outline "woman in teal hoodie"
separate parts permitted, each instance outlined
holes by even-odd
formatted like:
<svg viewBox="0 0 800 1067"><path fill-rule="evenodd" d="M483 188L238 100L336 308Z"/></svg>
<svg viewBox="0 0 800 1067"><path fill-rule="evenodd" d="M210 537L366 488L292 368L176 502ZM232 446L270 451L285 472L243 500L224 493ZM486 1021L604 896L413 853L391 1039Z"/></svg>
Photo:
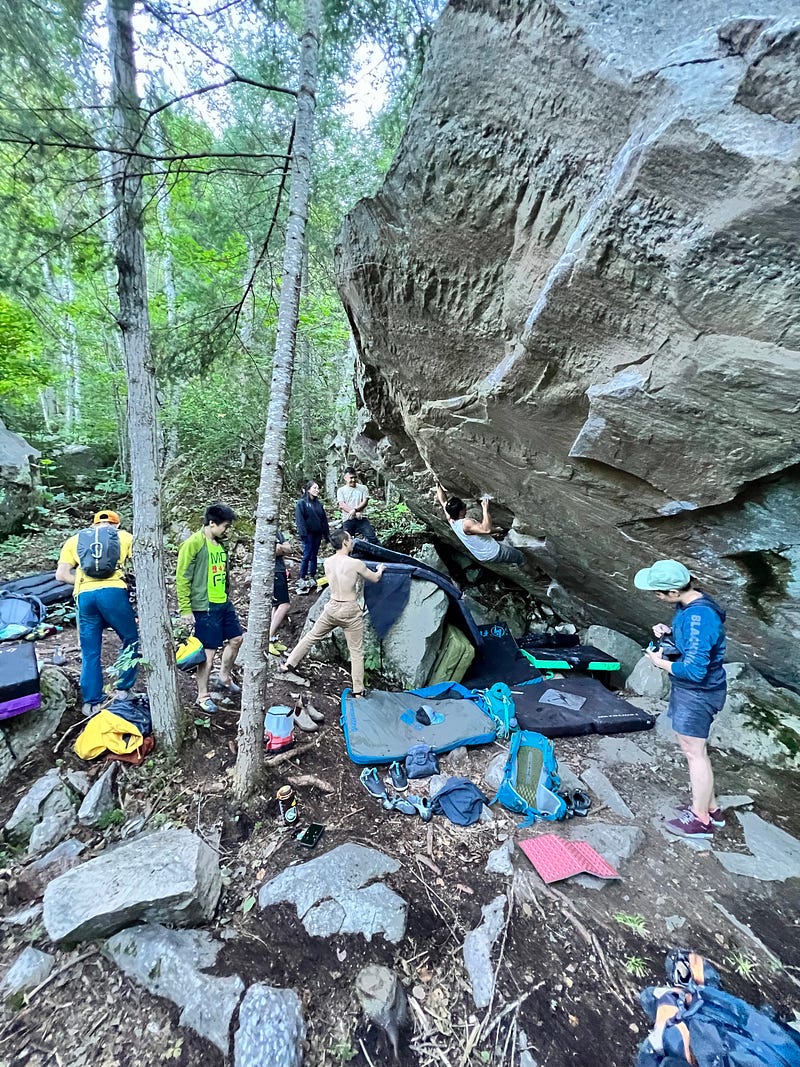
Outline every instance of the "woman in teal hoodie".
<svg viewBox="0 0 800 1067"><path fill-rule="evenodd" d="M687 759L692 793L692 806L665 824L667 831L689 838L712 838L715 827L724 827L725 821L714 794L714 778L707 747L711 723L726 701L726 677L723 666L726 643L724 627L726 612L714 599L696 588L689 570L676 560L661 560L635 574L634 583L637 588L654 591L659 600L675 607L672 625L658 624L652 629L659 643L670 635L674 652L667 652L660 646L646 653L653 664L670 675L671 687L668 713L682 750Z"/></svg>

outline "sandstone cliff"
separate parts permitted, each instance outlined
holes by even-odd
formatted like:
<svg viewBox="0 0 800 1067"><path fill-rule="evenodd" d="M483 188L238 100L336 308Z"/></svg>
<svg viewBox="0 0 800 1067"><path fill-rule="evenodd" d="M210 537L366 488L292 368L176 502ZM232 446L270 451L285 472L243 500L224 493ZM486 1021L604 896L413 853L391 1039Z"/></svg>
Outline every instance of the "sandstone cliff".
<svg viewBox="0 0 800 1067"><path fill-rule="evenodd" d="M381 191L356 206L345 223L337 252L337 276L359 349L364 452L402 486L411 509L431 516L431 473L463 497L494 492L498 516L521 534L547 534L533 585L551 590L561 608L641 637L660 609L631 586L633 571L659 557L680 557L728 607L732 651L781 679L800 681L800 661L792 634L800 632L800 287L798 167L800 141L800 26L792 25L790 0L684 0L615 5L595 0L453 0L440 20L406 135Z"/></svg>

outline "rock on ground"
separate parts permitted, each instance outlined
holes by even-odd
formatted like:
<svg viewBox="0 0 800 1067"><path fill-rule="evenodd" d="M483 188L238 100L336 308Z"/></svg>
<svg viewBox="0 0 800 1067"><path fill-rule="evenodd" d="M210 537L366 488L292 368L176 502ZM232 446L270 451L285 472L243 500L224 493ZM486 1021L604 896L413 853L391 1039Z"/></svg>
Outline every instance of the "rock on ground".
<svg viewBox="0 0 800 1067"><path fill-rule="evenodd" d="M506 876L514 876L514 868L512 860L514 849L514 843L512 839L508 839L491 852L490 851L485 869L486 873L494 873Z"/></svg>
<svg viewBox="0 0 800 1067"><path fill-rule="evenodd" d="M35 504L39 484L38 463L41 454L19 435L7 429L4 423L0 419L0 497L2 504L0 511L0 536L4 536L15 531L29 514Z"/></svg>
<svg viewBox="0 0 800 1067"><path fill-rule="evenodd" d="M191 1028L215 1045L227 1057L230 1044L230 1022L244 990L244 984L238 976L217 977L202 973L215 963L222 944L213 940L207 932L196 930L172 930L156 923L120 931L106 942L105 952L126 975L155 995L167 998L181 1008L180 1024Z"/></svg>
<svg viewBox="0 0 800 1067"><path fill-rule="evenodd" d="M16 959L5 976L0 987L3 996L7 998L21 992L30 990L37 986L51 974L55 966L55 959L49 954L29 946Z"/></svg>
<svg viewBox="0 0 800 1067"><path fill-rule="evenodd" d="M67 872L48 884L44 897L44 925L52 941L76 941L109 935L131 923L139 921L162 922L183 926L206 921L213 915L222 886L217 854L202 839L185 829L166 829L134 840Z"/></svg>
<svg viewBox="0 0 800 1067"><path fill-rule="evenodd" d="M787 767L800 767L800 696L790 690L772 685L759 673L744 663L725 664L728 687L726 704L712 725L711 740L713 745L740 753L758 762Z"/></svg>
<svg viewBox="0 0 800 1067"><path fill-rule="evenodd" d="M633 670L626 679L626 687L638 695L660 700L668 698L670 685L667 673L653 664L647 656L641 656Z"/></svg>
<svg viewBox="0 0 800 1067"><path fill-rule="evenodd" d="M466 935L463 947L463 957L472 988L472 994L476 1009L486 1008L490 1002L494 978L494 971L491 958L492 949L503 927L505 907L508 901L504 895L500 895L482 909L482 920L480 925Z"/></svg>
<svg viewBox="0 0 800 1067"><path fill-rule="evenodd" d="M593 625L588 628L585 635L585 643L591 645L612 656L620 662L620 672L624 680L628 679L633 673L642 656L642 645L619 631L603 626Z"/></svg>
<svg viewBox="0 0 800 1067"><path fill-rule="evenodd" d="M714 854L721 864L732 874L754 878L763 881L780 881L800 877L800 842L785 831L764 820L754 813L737 811L736 815L744 831L746 844L752 854L731 853L714 850Z"/></svg>
<svg viewBox="0 0 800 1067"><path fill-rule="evenodd" d="M503 779L505 769L508 759L508 751L503 751L492 757L482 775L484 783L494 792L498 789Z"/></svg>
<svg viewBox="0 0 800 1067"><path fill-rule="evenodd" d="M792 550L800 520L796 390L800 321L793 296L800 282L794 200L800 141L797 98L796 0L770 0L744 10L740 1L601 3L535 0L515 8L512 29L507 4L450 3L438 20L402 143L379 190L352 208L337 239L335 276L356 337L362 438L355 446L378 462L413 512L431 519L431 472L465 500L491 486L493 520L526 534L546 533L548 553L513 579L534 592L554 580L578 603L585 619L643 638L659 616L653 597L633 588L633 573L658 558L677 558L725 593L731 650L756 657L774 676L800 682L800 663L788 620L798 608L800 560ZM456 543L441 514L433 519L440 539ZM698 417L697 397L714 418Z"/></svg>
<svg viewBox="0 0 800 1067"><path fill-rule="evenodd" d="M386 967L377 965L370 965L360 971L356 980L356 993L362 1008L369 1020L385 1032L389 1038L396 1058L397 1057L400 1031L409 1023L408 1004L404 989L397 975Z"/></svg>
<svg viewBox="0 0 800 1067"><path fill-rule="evenodd" d="M625 737L616 737L604 736L597 741L596 754L601 764L607 767L612 767L619 764L638 765L650 765L653 761L653 757L633 741Z"/></svg>
<svg viewBox="0 0 800 1067"><path fill-rule="evenodd" d="M21 715L4 723L0 738L0 784L6 781L14 769L21 764L38 745L52 736L58 728L66 708L75 698L75 691L67 676L58 668L49 666L43 668L40 674L40 687L42 698L41 708L34 713Z"/></svg>
<svg viewBox="0 0 800 1067"><path fill-rule="evenodd" d="M645 834L639 827L628 825L616 825L593 822L586 820L576 820L566 828L566 835L569 839L584 841L592 847L618 871L622 863L632 857L645 844ZM608 879L598 878L588 874L580 874L571 880L586 888L601 889L610 884Z"/></svg>
<svg viewBox="0 0 800 1067"><path fill-rule="evenodd" d="M400 869L400 863L376 850L353 843L347 843L309 861L287 869L260 889L258 905L262 908L285 901L293 904L308 933L317 936L331 936L338 933L360 933L368 940L380 932L387 941L396 942L401 940L405 932L407 916L407 905L403 898L377 880Z"/></svg>
<svg viewBox="0 0 800 1067"><path fill-rule="evenodd" d="M61 782L58 769L54 768L36 780L19 801L5 826L5 837L13 843L24 843L28 841L35 825L41 818L43 806L52 793L60 788Z"/></svg>
<svg viewBox="0 0 800 1067"><path fill-rule="evenodd" d="M239 1011L239 1022L234 1039L234 1067L301 1067L306 1029L300 999L293 990L279 989L256 983L247 990Z"/></svg>
<svg viewBox="0 0 800 1067"><path fill-rule="evenodd" d="M74 838L70 838L57 845L44 855L25 866L20 872L17 879L18 891L28 897L34 897L40 895L49 881L78 865L80 856L86 849L85 844Z"/></svg>
<svg viewBox="0 0 800 1067"><path fill-rule="evenodd" d="M601 803L605 804L615 814L627 818L634 819L634 814L612 784L608 778L597 765L591 764L584 769L581 776L584 782Z"/></svg>
<svg viewBox="0 0 800 1067"><path fill-rule="evenodd" d="M118 764L112 762L92 786L84 798L77 815L78 821L82 826L91 827L97 826L115 807L114 785Z"/></svg>

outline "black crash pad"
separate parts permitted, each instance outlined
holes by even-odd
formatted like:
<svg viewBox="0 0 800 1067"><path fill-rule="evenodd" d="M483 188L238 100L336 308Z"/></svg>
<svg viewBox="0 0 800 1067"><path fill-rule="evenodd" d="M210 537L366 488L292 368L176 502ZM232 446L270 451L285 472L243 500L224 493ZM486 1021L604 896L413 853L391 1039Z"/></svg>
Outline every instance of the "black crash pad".
<svg viewBox="0 0 800 1067"><path fill-rule="evenodd" d="M473 689L488 689L498 682L503 682L510 686L541 679L541 672L527 660L520 650L515 639L504 622L498 622L480 627L479 632L481 640L470 668L462 681L463 686Z"/></svg>
<svg viewBox="0 0 800 1067"><path fill-rule="evenodd" d="M618 734L650 729L655 723L656 718L610 691L600 681L581 675L571 675L567 678L546 680L539 684L515 689L513 693L517 722L522 729L536 731L549 738L598 734Z"/></svg>

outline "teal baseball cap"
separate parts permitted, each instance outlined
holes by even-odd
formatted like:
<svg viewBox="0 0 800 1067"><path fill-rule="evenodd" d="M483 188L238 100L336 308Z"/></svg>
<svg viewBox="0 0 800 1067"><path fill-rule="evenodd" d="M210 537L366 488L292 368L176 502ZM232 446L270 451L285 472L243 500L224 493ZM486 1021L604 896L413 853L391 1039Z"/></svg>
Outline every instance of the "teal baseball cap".
<svg viewBox="0 0 800 1067"><path fill-rule="evenodd" d="M658 560L650 567L638 571L634 578L634 584L636 588L645 590L660 591L679 590L688 584L692 578L688 569L678 561L672 560Z"/></svg>

